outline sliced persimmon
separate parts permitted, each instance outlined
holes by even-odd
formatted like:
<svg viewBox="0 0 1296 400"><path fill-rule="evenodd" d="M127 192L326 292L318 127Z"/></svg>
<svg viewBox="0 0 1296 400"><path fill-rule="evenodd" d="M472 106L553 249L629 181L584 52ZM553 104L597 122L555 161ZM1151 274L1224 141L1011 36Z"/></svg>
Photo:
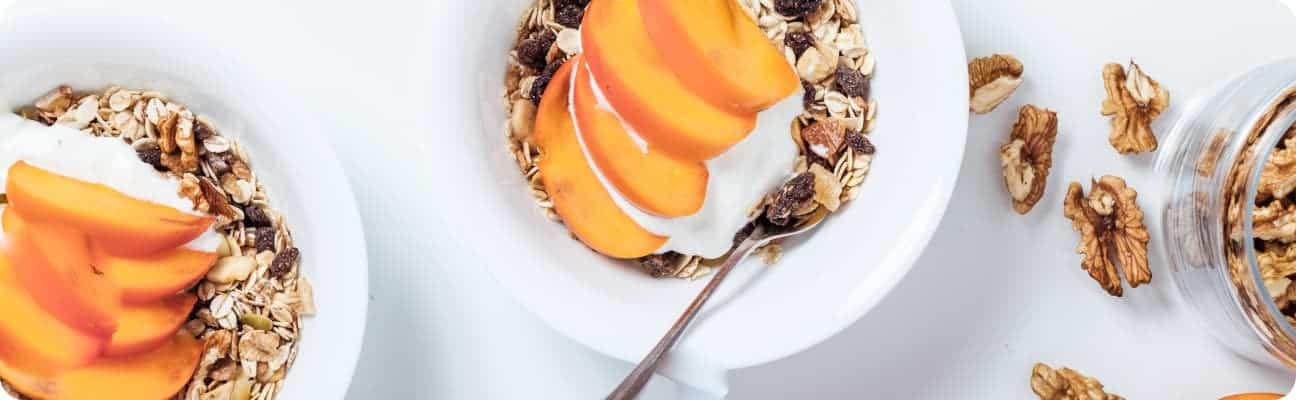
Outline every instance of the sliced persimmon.
<svg viewBox="0 0 1296 400"><path fill-rule="evenodd" d="M582 26L582 45L586 61L607 100L621 117L648 142L677 158L694 161L703 161L716 157L746 137L756 124L755 112L737 113L715 106L697 94L672 71L650 39L640 15L638 0L599 0L589 4Z"/></svg>
<svg viewBox="0 0 1296 400"><path fill-rule="evenodd" d="M69 370L58 377L56 384L58 398L67 400L102 399L109 394L112 398L129 399L168 399L177 393L193 376L204 347L202 342L186 334L172 335L162 346L147 352L125 357L103 357L89 365Z"/></svg>
<svg viewBox="0 0 1296 400"><path fill-rule="evenodd" d="M568 109L572 75L579 58L569 61L559 69L545 91L537 111L535 137L544 155L539 162L543 183L554 203L554 208L574 235L586 245L607 256L618 258L635 258L650 254L665 243L666 238L647 232L620 209L598 179L583 152Z"/></svg>
<svg viewBox="0 0 1296 400"><path fill-rule="evenodd" d="M22 395L35 399L51 399L56 398L56 383L55 379L58 369L43 365L41 361L29 353L5 347L0 347L0 376L9 386Z"/></svg>
<svg viewBox="0 0 1296 400"><path fill-rule="evenodd" d="M125 304L147 304L171 297L191 287L209 271L216 259L216 254L184 248L179 248L143 257L130 257L114 256L92 241L92 256L96 267L108 276L119 289Z"/></svg>
<svg viewBox="0 0 1296 400"><path fill-rule="evenodd" d="M150 304L127 306L123 309L119 321L119 327L112 337L104 351L104 355L110 357L128 356L149 351L166 343L183 326L197 301L196 296L190 293L183 293Z"/></svg>
<svg viewBox="0 0 1296 400"><path fill-rule="evenodd" d="M95 269L90 252L88 237L69 227L29 221L17 211L16 206L5 207L7 227L8 255L18 282L45 311L69 326L93 336L108 338L116 329L116 319L121 309L121 294L108 277Z"/></svg>
<svg viewBox="0 0 1296 400"><path fill-rule="evenodd" d="M663 60L687 87L713 104L734 112L758 112L795 93L799 86L799 78L782 53L772 44L758 25L742 11L734 0L639 0L639 9L647 32Z"/></svg>
<svg viewBox="0 0 1296 400"><path fill-rule="evenodd" d="M21 379L9 375L42 375L61 368L87 364L100 355L106 341L73 328L64 323L43 309L20 284L7 257L0 257L0 329L0 363L4 364L0 374L16 386Z"/></svg>
<svg viewBox="0 0 1296 400"><path fill-rule="evenodd" d="M705 163L680 160L659 150L654 146L646 144L642 147L636 143L613 112L600 108L591 84L589 71L583 63L575 68L572 111L587 153L607 180L629 201L641 209L651 213L667 217L680 217L694 214L701 208L706 196L708 173Z"/></svg>
<svg viewBox="0 0 1296 400"><path fill-rule="evenodd" d="M135 198L102 184L88 182L65 176L19 161L9 168L6 189L9 205L20 209L28 221L63 225L86 233L113 254L129 256L145 256L178 247L196 238L209 228L214 221L214 217L189 214L168 206Z"/></svg>

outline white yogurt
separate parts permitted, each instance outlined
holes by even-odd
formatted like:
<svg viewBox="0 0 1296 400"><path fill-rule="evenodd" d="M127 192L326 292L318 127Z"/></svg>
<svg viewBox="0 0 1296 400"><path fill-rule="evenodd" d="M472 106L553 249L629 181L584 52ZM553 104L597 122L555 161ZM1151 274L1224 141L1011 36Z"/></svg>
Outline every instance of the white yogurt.
<svg viewBox="0 0 1296 400"><path fill-rule="evenodd" d="M590 157L576 123L577 135L588 163L620 209L647 231L670 238L657 252L662 253L670 251L712 258L723 256L732 246L734 234L749 222L747 215L750 208L788 179L798 154L795 144L789 137L789 125L802 111L801 96L794 95L759 113L754 130L744 139L719 156L706 162L709 173L705 200L701 208L696 214L684 217L668 218L647 213L630 202L608 181ZM591 72L590 83L598 102L599 107L617 116L626 132L646 151L648 145L634 129L624 122L604 96ZM573 102L569 102L569 112L575 122ZM577 74L573 73L571 78L574 85Z"/></svg>
<svg viewBox="0 0 1296 400"><path fill-rule="evenodd" d="M57 174L108 186L131 197L174 208L183 212L198 215L191 201L179 195L179 182L154 170L152 166L141 161L133 148L118 138L96 137L72 128L55 125L50 127L5 112L0 112L0 187L5 187L8 169L19 160ZM220 243L221 237L211 228L186 246L193 250L214 252Z"/></svg>

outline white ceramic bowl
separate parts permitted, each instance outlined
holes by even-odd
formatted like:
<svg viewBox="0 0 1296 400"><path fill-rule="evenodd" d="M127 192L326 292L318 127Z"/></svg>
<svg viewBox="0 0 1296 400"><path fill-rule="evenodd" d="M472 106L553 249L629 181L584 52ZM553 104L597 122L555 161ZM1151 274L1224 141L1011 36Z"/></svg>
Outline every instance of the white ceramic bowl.
<svg viewBox="0 0 1296 400"><path fill-rule="evenodd" d="M959 30L948 2L936 0L862 0L857 8L878 61L873 93L881 105L876 129L871 138L880 150L859 199L831 218L811 237L792 246L777 265L767 268L754 261L738 268L670 357L717 372L767 362L801 351L844 329L875 305L910 269L939 222L954 188L963 153L967 119L966 64ZM433 106L475 99L477 123L437 136L444 145L430 159L447 173L445 186L459 192L431 202L444 210L465 246L452 258L484 266L519 301L561 333L600 352L631 362L639 361L705 283L652 279L629 263L603 258L572 239L563 226L545 221L532 202L526 186L506 150L501 82L516 23L529 0L501 0L460 3L460 16L471 21L489 21L466 32L429 32L434 35L458 34L465 42L449 57L433 57L438 64L458 55L475 75L467 93L425 87L436 96Z"/></svg>
<svg viewBox="0 0 1296 400"><path fill-rule="evenodd" d="M237 20L244 7L204 7L149 1L92 5L82 2L40 0L21 3L5 14L0 30L0 110L6 112L31 101L61 83L84 89L100 89L110 84L159 90L216 121L223 134L241 139L249 151L255 172L265 181L273 204L285 215L302 255L303 272L313 286L319 315L305 319L298 357L286 380L280 399L341 399L345 395L359 353L366 317L368 278L363 232L349 184L332 152L317 136L325 126L317 126L309 116L320 111L307 108L288 91L280 90L271 68L261 56L275 53L257 41L257 33L241 29L233 32L227 22Z"/></svg>

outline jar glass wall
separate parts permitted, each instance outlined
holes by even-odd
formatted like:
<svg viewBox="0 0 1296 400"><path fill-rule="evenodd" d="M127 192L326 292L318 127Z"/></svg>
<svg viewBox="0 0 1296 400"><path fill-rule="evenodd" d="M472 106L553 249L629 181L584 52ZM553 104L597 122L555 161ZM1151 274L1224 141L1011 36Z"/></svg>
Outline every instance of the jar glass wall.
<svg viewBox="0 0 1296 400"><path fill-rule="evenodd" d="M1168 184L1167 196L1162 201L1162 238L1171 265L1172 275L1186 301L1195 308L1200 319L1221 342L1247 357L1262 363L1296 369L1296 333L1270 297L1258 263L1252 226L1257 186L1266 161L1274 148L1296 121L1296 59L1287 59L1253 69L1210 91L1190 104L1164 139L1156 165Z"/></svg>

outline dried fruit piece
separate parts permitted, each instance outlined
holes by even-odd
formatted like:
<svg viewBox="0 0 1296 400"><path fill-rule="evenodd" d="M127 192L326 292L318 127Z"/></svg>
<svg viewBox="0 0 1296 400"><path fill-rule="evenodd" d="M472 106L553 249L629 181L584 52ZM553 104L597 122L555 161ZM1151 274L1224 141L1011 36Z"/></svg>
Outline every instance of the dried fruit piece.
<svg viewBox="0 0 1296 400"><path fill-rule="evenodd" d="M136 147L136 151L139 158L144 162L153 166L156 171L163 172L167 170L165 166L161 162L162 152L160 148L156 143L151 142L147 144Z"/></svg>
<svg viewBox="0 0 1296 400"><path fill-rule="evenodd" d="M802 139L805 143L807 150L827 160L829 164L835 164L839 150L845 140L846 128L842 123L834 120L827 120L814 123L802 129L801 134Z"/></svg>
<svg viewBox="0 0 1296 400"><path fill-rule="evenodd" d="M245 225L252 227L265 227L273 225L273 220L262 206L253 204L245 208Z"/></svg>
<svg viewBox="0 0 1296 400"><path fill-rule="evenodd" d="M1121 154L1146 152L1156 150L1157 141L1150 124L1168 107L1170 100L1168 91L1142 71L1140 67L1131 59L1128 72L1118 63L1108 63L1103 70L1103 76L1107 97L1103 102L1101 114L1105 116L1113 116L1109 142Z"/></svg>
<svg viewBox="0 0 1296 400"><path fill-rule="evenodd" d="M818 8L823 0L774 0L774 8L776 12L788 17L801 17Z"/></svg>
<svg viewBox="0 0 1296 400"><path fill-rule="evenodd" d="M1089 196L1085 196L1079 182L1071 182L1064 202L1064 215L1072 221L1074 229L1081 234L1081 242L1076 253L1084 255L1082 266L1109 294L1119 297L1123 292L1117 269L1117 263L1124 271L1126 280L1132 288L1150 282L1151 276L1147 258L1148 233L1143 223L1143 213L1136 203L1138 193L1127 185L1123 179L1113 176L1104 176L1098 180L1092 181Z"/></svg>
<svg viewBox="0 0 1296 400"><path fill-rule="evenodd" d="M1057 133L1057 116L1055 112L1030 105L1025 105L1020 109L1018 119L1013 128L1008 142L1002 145L1000 150L1001 164L1006 185L1015 210L1020 214L1027 214L1043 195L1052 161L1052 153Z"/></svg>
<svg viewBox="0 0 1296 400"><path fill-rule="evenodd" d="M269 274L274 277L282 276L291 270L299 257L300 253L296 247L289 247L277 254L273 260L269 268Z"/></svg>
<svg viewBox="0 0 1296 400"><path fill-rule="evenodd" d="M276 235L276 231L274 228L266 227L255 228L255 247L258 252L273 251L275 250Z"/></svg>
<svg viewBox="0 0 1296 400"><path fill-rule="evenodd" d="M585 11L585 7L573 4L569 4L558 7L555 14L555 22L570 28L579 28Z"/></svg>
<svg viewBox="0 0 1296 400"><path fill-rule="evenodd" d="M767 207L765 216L773 225L785 226L789 223L794 211L802 208L812 200L815 194L815 177L813 173L803 172L786 182L774 196L773 201Z"/></svg>
<svg viewBox="0 0 1296 400"><path fill-rule="evenodd" d="M522 41L519 45L517 51L518 61L523 65L536 70L543 70L547 65L547 55L551 46L556 42L556 36L551 30L545 30L534 37Z"/></svg>
<svg viewBox="0 0 1296 400"><path fill-rule="evenodd" d="M1097 380L1066 367L1055 369L1043 363L1036 363L1032 370L1030 381L1031 388L1040 400L1123 400L1123 398L1117 395L1106 393L1102 384Z"/></svg>
<svg viewBox="0 0 1296 400"><path fill-rule="evenodd" d="M674 252L668 252L666 253L649 255L639 259L640 266L654 278L660 278L673 275L677 268L680 260L684 255Z"/></svg>
<svg viewBox="0 0 1296 400"><path fill-rule="evenodd" d="M813 198L815 202L825 207L830 211L836 211L841 205L841 197L842 187L840 181L834 176L832 172L820 165L816 164L810 167L809 170L814 176L814 193Z"/></svg>
<svg viewBox="0 0 1296 400"><path fill-rule="evenodd" d="M845 139L847 146L852 149L855 153L865 155L871 155L876 152L876 148L863 134L856 132L850 132L846 134Z"/></svg>
<svg viewBox="0 0 1296 400"><path fill-rule="evenodd" d="M811 32L803 30L795 30L787 32L784 38L784 43L788 48L792 49L795 57L800 57L809 48L814 46L815 40L814 34Z"/></svg>
<svg viewBox="0 0 1296 400"><path fill-rule="evenodd" d="M838 91L849 97L868 98L870 89L870 78L858 70L844 66L839 66L836 72L835 81L835 86Z"/></svg>
<svg viewBox="0 0 1296 400"><path fill-rule="evenodd" d="M544 69L541 74L537 76L531 88L530 98L534 104L539 105L541 99L548 85L558 70L564 63L560 61L549 64Z"/></svg>
<svg viewBox="0 0 1296 400"><path fill-rule="evenodd" d="M995 54L991 56L977 58L971 61L968 66L969 72L970 110L978 114L985 114L992 111L1009 97L1021 85L1024 66L1020 61L1011 55L1005 54Z"/></svg>

